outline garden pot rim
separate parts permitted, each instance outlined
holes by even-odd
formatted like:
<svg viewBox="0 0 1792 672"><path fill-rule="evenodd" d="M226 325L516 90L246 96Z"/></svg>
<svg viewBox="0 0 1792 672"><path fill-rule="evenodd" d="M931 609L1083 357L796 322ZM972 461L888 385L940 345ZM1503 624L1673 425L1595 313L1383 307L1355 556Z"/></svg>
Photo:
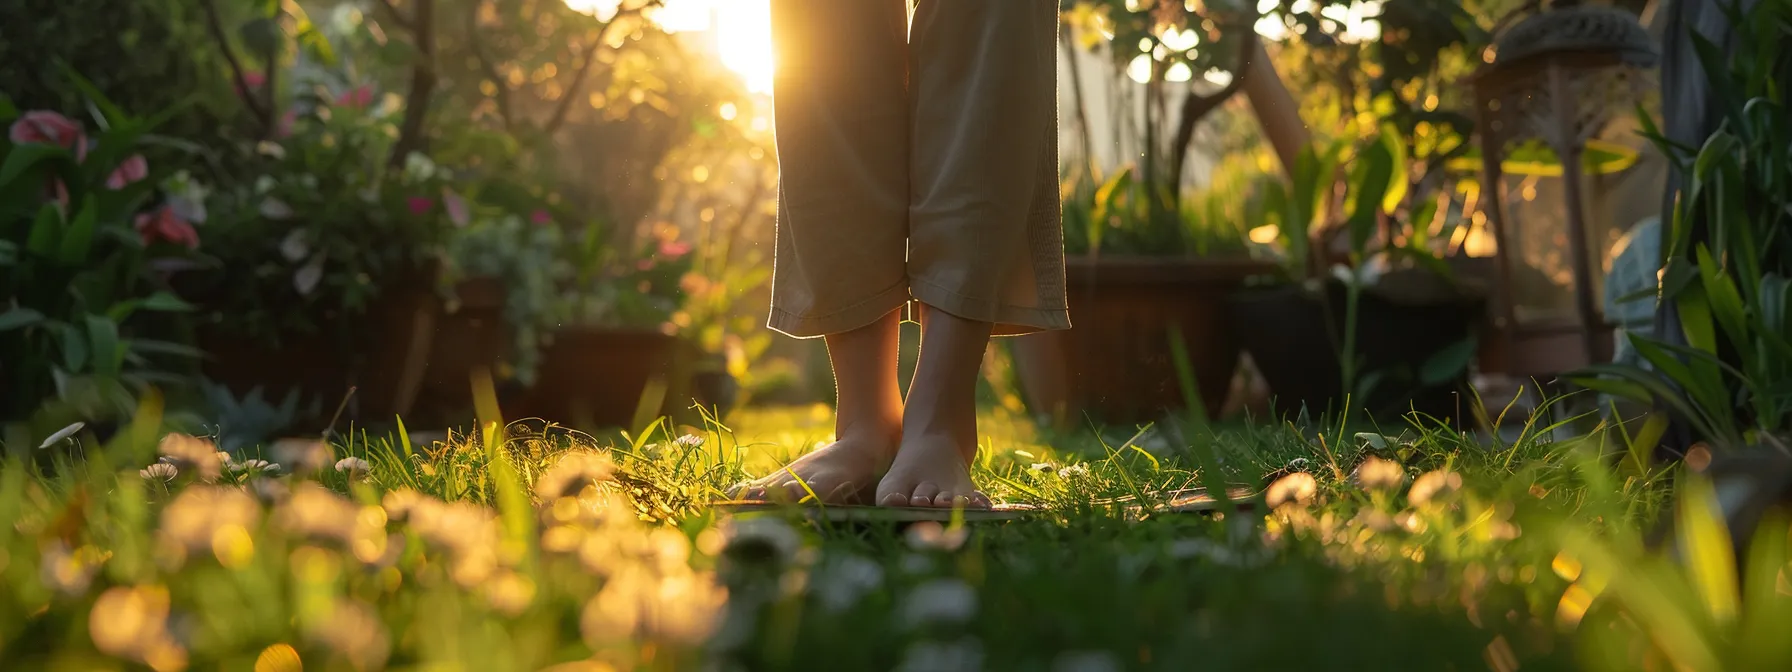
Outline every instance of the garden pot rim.
<svg viewBox="0 0 1792 672"><path fill-rule="evenodd" d="M1251 276L1275 272L1276 264L1264 260L1244 257L1149 256L1145 255L1078 255L1066 257L1066 278L1072 285L1188 285L1220 283L1237 284Z"/></svg>

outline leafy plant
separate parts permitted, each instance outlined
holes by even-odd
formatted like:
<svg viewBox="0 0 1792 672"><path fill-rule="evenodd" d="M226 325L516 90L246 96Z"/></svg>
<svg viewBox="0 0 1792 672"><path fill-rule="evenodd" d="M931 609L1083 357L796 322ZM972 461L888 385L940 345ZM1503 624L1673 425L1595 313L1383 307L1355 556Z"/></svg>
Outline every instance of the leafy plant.
<svg viewBox="0 0 1792 672"><path fill-rule="evenodd" d="M1792 308L1792 239L1785 235L1792 218L1792 126L1783 86L1792 75L1792 52L1780 46L1792 35L1792 11L1782 3L1759 3L1748 13L1724 4L1724 11L1742 39L1729 57L1701 35L1692 36L1723 123L1698 149L1682 146L1662 136L1644 115L1645 131L1686 177L1673 212L1656 301L1676 307L1684 344L1629 333L1630 342L1646 365L1610 364L1590 367L1575 379L1587 387L1647 403L1656 400L1687 421L1704 438L1726 449L1766 443L1786 450L1787 431L1792 429Z"/></svg>
<svg viewBox="0 0 1792 672"><path fill-rule="evenodd" d="M9 123L7 140L0 144L0 298L0 369L5 387L0 399L0 421L36 417L37 430L45 434L76 421L111 421L131 411L135 394L153 383L181 383L167 357L198 354L184 344L152 337L147 313L187 311L190 307L167 288L167 262L189 257L201 242L195 228L157 195L155 175L167 169L151 166L137 150L145 135L180 109L175 107L151 118L134 118L112 104L72 72L69 78L87 92L100 133L90 137L81 123L47 109L21 113L0 96L0 123Z"/></svg>
<svg viewBox="0 0 1792 672"><path fill-rule="evenodd" d="M469 227L454 231L448 240L443 286L451 294L457 282L470 278L494 278L501 282L505 290L504 317L512 336L511 354L512 374L523 383L532 383L539 363L541 342L551 329L563 323L567 303L558 297L572 269L565 257L565 235L547 209L537 209L526 218L479 206ZM455 297L449 296L449 306L455 305Z"/></svg>
<svg viewBox="0 0 1792 672"><path fill-rule="evenodd" d="M319 400L313 399L309 404L301 406L300 390L291 390L277 402L269 402L262 387L255 387L239 398L224 385L204 382L201 386L208 415L215 427L215 440L219 450L242 457L251 448L263 445L268 441L288 434L302 411L308 416L316 415L320 406Z"/></svg>

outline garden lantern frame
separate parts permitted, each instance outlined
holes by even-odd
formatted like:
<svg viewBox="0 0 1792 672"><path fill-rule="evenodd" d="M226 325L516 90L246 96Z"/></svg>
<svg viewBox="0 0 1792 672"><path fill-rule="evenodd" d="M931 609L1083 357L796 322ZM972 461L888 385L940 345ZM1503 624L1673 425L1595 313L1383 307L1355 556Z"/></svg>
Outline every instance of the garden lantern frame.
<svg viewBox="0 0 1792 672"><path fill-rule="evenodd" d="M1624 10L1598 6L1570 5L1537 12L1500 33L1486 64L1471 76L1482 162L1485 211L1496 242L1497 289L1495 321L1502 372L1520 376L1551 375L1611 358L1613 333L1594 294L1594 254L1604 254L1589 241L1584 209L1583 161L1588 142L1608 124L1615 109L1632 110L1634 105L1615 105L1614 99L1637 102L1650 87L1647 75L1659 61L1659 51L1637 18ZM1513 285L1513 258L1518 255L1503 200L1503 161L1512 144L1538 139L1553 150L1560 163L1572 270L1573 318L1520 322Z"/></svg>

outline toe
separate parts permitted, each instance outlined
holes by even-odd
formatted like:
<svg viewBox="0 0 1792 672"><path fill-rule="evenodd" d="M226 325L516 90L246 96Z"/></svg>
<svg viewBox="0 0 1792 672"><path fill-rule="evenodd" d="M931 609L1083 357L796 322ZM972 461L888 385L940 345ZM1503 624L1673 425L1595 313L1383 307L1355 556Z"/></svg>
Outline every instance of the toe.
<svg viewBox="0 0 1792 672"><path fill-rule="evenodd" d="M965 495L948 492L940 492L933 500L932 505L939 508L970 507L970 499Z"/></svg>
<svg viewBox="0 0 1792 672"><path fill-rule="evenodd" d="M886 493L879 500L879 505L890 507L896 507L909 506L911 502L910 496L900 491Z"/></svg>
<svg viewBox="0 0 1792 672"><path fill-rule="evenodd" d="M993 508L993 504L989 497L983 493L977 491L972 498L972 507L980 509L989 509Z"/></svg>
<svg viewBox="0 0 1792 672"><path fill-rule="evenodd" d="M911 503L912 506L933 506L935 498L939 495L939 488L934 484L930 482L923 482L914 488Z"/></svg>

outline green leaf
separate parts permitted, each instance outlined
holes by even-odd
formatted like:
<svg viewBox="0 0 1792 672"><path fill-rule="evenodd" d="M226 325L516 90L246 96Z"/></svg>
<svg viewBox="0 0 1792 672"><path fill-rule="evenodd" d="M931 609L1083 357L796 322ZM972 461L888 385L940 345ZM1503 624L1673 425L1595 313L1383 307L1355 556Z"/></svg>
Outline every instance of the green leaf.
<svg viewBox="0 0 1792 672"><path fill-rule="evenodd" d="M1351 177L1350 191L1351 211L1348 222L1352 250L1360 256L1366 249L1368 240L1374 235L1383 203L1389 191L1394 172L1392 151L1386 142L1378 142L1366 148L1357 158Z"/></svg>
<svg viewBox="0 0 1792 672"><path fill-rule="evenodd" d="M57 64L59 68L74 87L101 112L102 118L97 120L104 129L128 122L131 118L122 109L112 102L94 85L66 62L58 59Z"/></svg>
<svg viewBox="0 0 1792 672"><path fill-rule="evenodd" d="M1382 125L1381 142L1391 163L1391 172L1385 194L1380 202L1383 213L1390 214L1394 213L1406 195L1409 180L1408 151L1400 133L1390 122Z"/></svg>
<svg viewBox="0 0 1792 672"><path fill-rule="evenodd" d="M78 212L64 232L61 238L59 255L62 262L72 266L77 265L86 260L92 246L92 241L97 224L97 209L93 200L89 199L84 201Z"/></svg>
<svg viewBox="0 0 1792 672"><path fill-rule="evenodd" d="M115 376L121 371L123 349L120 341L116 323L102 316L90 315L85 318L95 373L104 376Z"/></svg>
<svg viewBox="0 0 1792 672"><path fill-rule="evenodd" d="M132 339L129 344L130 351L142 354L160 354L197 359L202 359L206 357L206 353L200 349L189 345L167 341L148 339Z"/></svg>
<svg viewBox="0 0 1792 672"><path fill-rule="evenodd" d="M40 323L44 320L44 316L41 312L28 308L16 307L0 314L0 332L4 332L27 327Z"/></svg>
<svg viewBox="0 0 1792 672"><path fill-rule="evenodd" d="M196 308L170 292L164 291L157 291L142 301L141 309L162 312L183 312L192 310Z"/></svg>
<svg viewBox="0 0 1792 672"><path fill-rule="evenodd" d="M60 236L63 216L61 211L54 203L45 203L39 210L28 235L26 245L28 250L35 255L50 258Z"/></svg>
<svg viewBox="0 0 1792 672"><path fill-rule="evenodd" d="M42 163L63 163L69 166L74 166L74 156L67 150L57 146L33 143L27 144L13 145L4 162L0 164L0 187L6 187Z"/></svg>
<svg viewBox="0 0 1792 672"><path fill-rule="evenodd" d="M1713 620L1721 625L1732 623L1739 612L1739 595L1731 539L1714 489L1707 479L1696 476L1690 478L1683 484L1676 513L1678 548L1700 598Z"/></svg>
<svg viewBox="0 0 1792 672"><path fill-rule="evenodd" d="M0 92L0 124L8 124L16 119L20 116L20 112L10 97Z"/></svg>
<svg viewBox="0 0 1792 672"><path fill-rule="evenodd" d="M1428 357L1420 368L1420 381L1427 386L1441 385L1457 378L1466 370L1477 352L1477 339L1472 336L1452 344Z"/></svg>
<svg viewBox="0 0 1792 672"><path fill-rule="evenodd" d="M1733 343L1740 347L1748 343L1747 311L1735 284L1712 257L1708 248L1702 244L1697 247L1698 268L1712 315Z"/></svg>
<svg viewBox="0 0 1792 672"><path fill-rule="evenodd" d="M68 371L74 373L79 373L85 370L89 360L89 352L87 336L78 328L73 325L65 324L57 324L58 337L62 346L65 365Z"/></svg>

